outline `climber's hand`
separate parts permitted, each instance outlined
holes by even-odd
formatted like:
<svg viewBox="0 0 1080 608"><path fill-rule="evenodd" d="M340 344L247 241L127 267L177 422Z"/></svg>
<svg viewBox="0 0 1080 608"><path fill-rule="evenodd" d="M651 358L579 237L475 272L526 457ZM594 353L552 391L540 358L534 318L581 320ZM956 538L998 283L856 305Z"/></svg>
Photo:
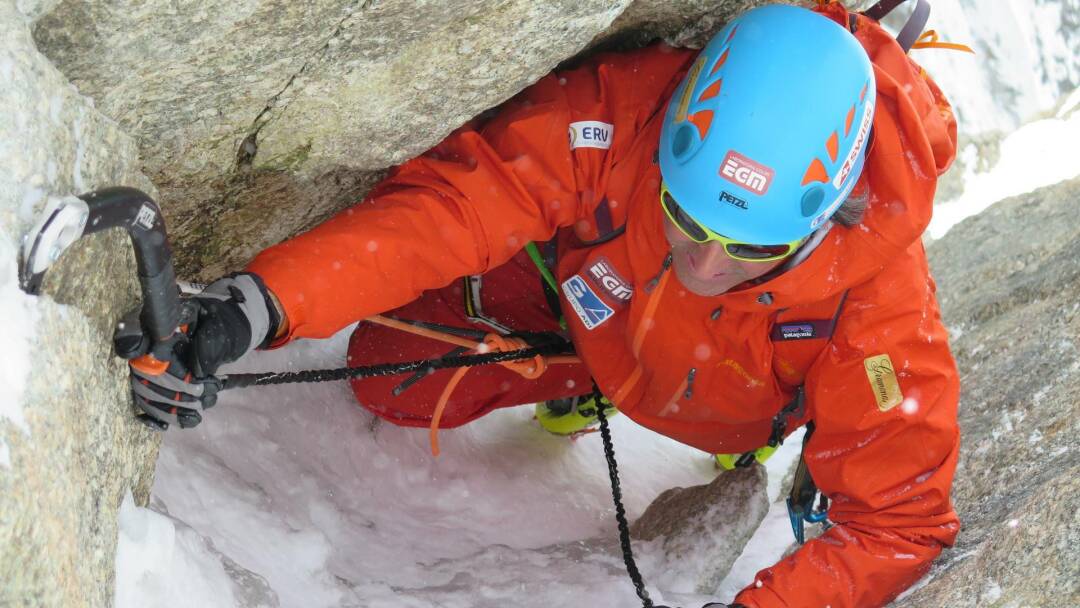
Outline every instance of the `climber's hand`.
<svg viewBox="0 0 1080 608"><path fill-rule="evenodd" d="M183 428L195 427L202 419L202 411L214 405L222 383L213 375L222 364L234 361L250 350L268 344L277 330L279 319L266 288L255 274L242 273L216 280L200 293L182 299L181 331L166 343L146 346L157 365L147 365L144 358L133 358L130 364L133 395L136 406L141 410L140 420L157 429L164 430L171 424L178 424ZM136 313L128 317L115 338L118 353L130 358L146 354L146 350L121 348L122 339L130 340L140 332Z"/></svg>

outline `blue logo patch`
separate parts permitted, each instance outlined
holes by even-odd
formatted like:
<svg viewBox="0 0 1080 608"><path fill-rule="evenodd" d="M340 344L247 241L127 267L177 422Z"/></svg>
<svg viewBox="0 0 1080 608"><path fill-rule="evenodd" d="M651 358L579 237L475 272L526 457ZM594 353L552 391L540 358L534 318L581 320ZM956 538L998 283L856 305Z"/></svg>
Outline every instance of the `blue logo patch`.
<svg viewBox="0 0 1080 608"><path fill-rule="evenodd" d="M613 316L614 310L602 301L587 283L578 275L574 275L562 284L563 293L587 329L592 330Z"/></svg>

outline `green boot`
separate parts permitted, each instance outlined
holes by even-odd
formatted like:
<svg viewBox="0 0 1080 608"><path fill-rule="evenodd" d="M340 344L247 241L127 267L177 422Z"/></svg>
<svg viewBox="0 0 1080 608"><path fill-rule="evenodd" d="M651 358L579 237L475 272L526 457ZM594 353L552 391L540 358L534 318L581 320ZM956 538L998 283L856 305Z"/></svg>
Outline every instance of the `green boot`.
<svg viewBox="0 0 1080 608"><path fill-rule="evenodd" d="M585 430L598 423L595 399L592 394L578 396L538 403L535 407L535 417L543 428L552 434L561 435L571 435ZM609 418L618 413L616 408L605 398L601 396L601 403L604 407L604 413Z"/></svg>

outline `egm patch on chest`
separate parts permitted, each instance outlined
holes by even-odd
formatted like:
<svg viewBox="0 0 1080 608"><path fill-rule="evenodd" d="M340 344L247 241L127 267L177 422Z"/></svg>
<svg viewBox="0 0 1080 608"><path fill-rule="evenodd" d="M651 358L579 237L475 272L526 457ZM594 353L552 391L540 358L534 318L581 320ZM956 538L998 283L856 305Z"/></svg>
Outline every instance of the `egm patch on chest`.
<svg viewBox="0 0 1080 608"><path fill-rule="evenodd" d="M565 281L561 286L566 298L586 328L592 330L606 321L614 314L614 310L600 299L600 298L580 275L574 275Z"/></svg>

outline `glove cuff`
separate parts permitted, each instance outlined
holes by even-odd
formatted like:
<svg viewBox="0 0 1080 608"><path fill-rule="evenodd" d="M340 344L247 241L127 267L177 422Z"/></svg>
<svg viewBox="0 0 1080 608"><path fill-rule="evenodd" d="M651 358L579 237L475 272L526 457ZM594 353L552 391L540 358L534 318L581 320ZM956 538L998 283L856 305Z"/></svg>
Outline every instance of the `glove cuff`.
<svg viewBox="0 0 1080 608"><path fill-rule="evenodd" d="M267 315L268 326L264 334L258 334L253 326L253 341L261 337L258 343L254 344L253 348L258 349L265 349L271 344L281 323L281 317L278 312L277 308L274 304L269 291L262 279L257 274L247 272L240 273L251 279L258 289L263 301Z"/></svg>
<svg viewBox="0 0 1080 608"><path fill-rule="evenodd" d="M273 304L265 284L258 275L248 272L239 272L224 277L211 284L201 293L205 296L212 295L224 299L231 299L243 314L249 325L250 333L250 340L246 350L252 350L265 347L271 342L280 322L280 318Z"/></svg>

